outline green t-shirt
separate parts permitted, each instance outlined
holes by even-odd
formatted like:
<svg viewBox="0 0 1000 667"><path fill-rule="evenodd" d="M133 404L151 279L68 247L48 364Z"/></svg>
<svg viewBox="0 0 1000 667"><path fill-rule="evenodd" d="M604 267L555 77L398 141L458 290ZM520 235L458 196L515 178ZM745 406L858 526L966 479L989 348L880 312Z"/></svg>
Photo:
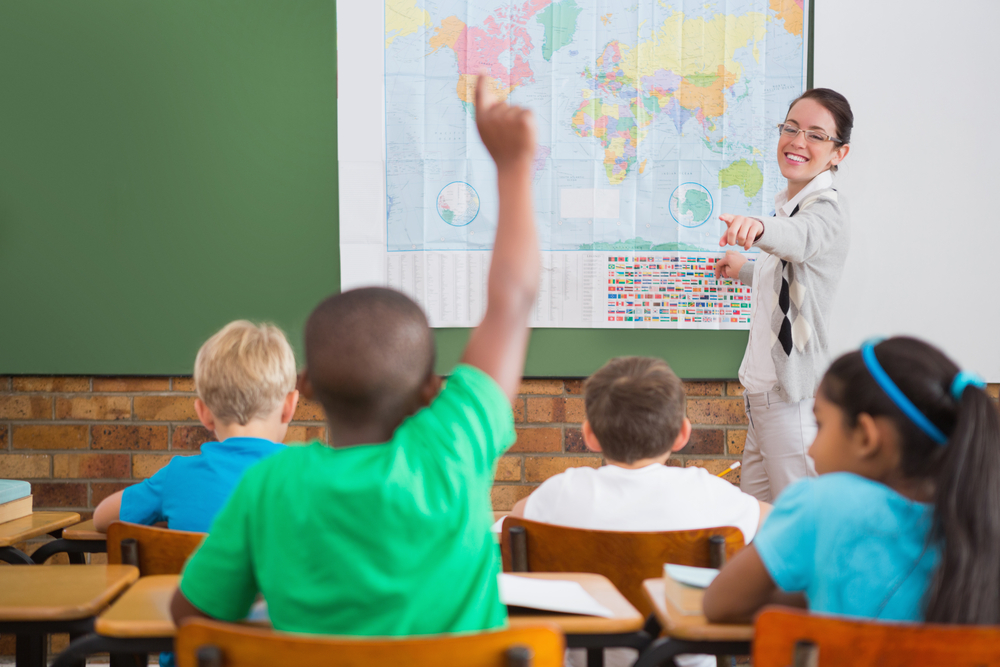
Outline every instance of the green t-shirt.
<svg viewBox="0 0 1000 667"><path fill-rule="evenodd" d="M233 621L245 618L258 591L264 594L274 628L294 632L358 635L414 635L484 630L504 626L507 614L498 597L499 552L489 529L492 522L490 494L497 459L516 439L509 399L489 376L472 366L459 366L432 404L403 422L388 443L336 449L319 443L278 453L250 469L216 518L207 539L187 563L179 588L193 605L212 617Z"/></svg>

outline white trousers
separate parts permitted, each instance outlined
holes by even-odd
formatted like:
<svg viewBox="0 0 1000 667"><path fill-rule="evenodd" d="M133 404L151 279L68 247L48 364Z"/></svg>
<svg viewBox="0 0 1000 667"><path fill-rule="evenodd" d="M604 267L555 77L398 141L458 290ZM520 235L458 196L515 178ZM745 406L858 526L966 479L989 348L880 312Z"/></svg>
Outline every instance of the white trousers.
<svg viewBox="0 0 1000 667"><path fill-rule="evenodd" d="M773 503L784 488L801 477L816 477L814 462L807 453L817 433L812 398L793 403L784 402L775 391L751 394L744 394L745 409L749 423L741 470L741 490L764 502Z"/></svg>

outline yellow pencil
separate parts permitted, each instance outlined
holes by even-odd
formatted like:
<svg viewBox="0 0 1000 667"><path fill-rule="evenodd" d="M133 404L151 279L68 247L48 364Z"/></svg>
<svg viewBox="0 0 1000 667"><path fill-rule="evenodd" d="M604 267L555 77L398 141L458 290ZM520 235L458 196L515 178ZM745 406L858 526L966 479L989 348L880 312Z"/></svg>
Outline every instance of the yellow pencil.
<svg viewBox="0 0 1000 667"><path fill-rule="evenodd" d="M741 466L741 462L737 461L729 467L716 476L721 477L738 468Z"/></svg>

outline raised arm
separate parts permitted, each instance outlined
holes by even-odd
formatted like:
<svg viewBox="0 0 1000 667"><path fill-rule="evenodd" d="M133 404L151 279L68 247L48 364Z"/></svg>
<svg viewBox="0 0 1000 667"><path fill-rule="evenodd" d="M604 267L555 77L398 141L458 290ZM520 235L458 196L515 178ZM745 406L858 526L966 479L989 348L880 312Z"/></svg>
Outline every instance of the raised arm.
<svg viewBox="0 0 1000 667"><path fill-rule="evenodd" d="M536 148L534 119L530 111L498 102L488 90L486 76L479 75L476 86L476 120L480 135L497 166L499 199L498 225L488 280L488 302L483 320L473 332L462 358L462 362L478 367L494 379L513 402L521 379L529 334L528 321L537 293L541 267L531 190L531 170Z"/></svg>

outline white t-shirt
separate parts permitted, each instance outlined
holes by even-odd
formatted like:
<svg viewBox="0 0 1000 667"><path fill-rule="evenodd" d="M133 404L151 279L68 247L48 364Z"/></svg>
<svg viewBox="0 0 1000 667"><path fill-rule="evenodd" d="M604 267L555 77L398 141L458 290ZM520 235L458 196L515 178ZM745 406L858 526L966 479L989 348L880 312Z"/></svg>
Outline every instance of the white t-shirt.
<svg viewBox="0 0 1000 667"><path fill-rule="evenodd" d="M582 529L651 532L734 526L742 530L746 544L755 536L760 516L760 505L756 499L702 468L683 468L654 464L638 469L628 469L609 464L597 469L586 467L569 469L548 479L529 496L524 509L524 517L530 520ZM636 661L636 653L629 649L605 650L607 667L623 667ZM675 660L680 667L715 667L715 657L702 655L681 655ZM566 664L576 667L584 663L583 655L572 655L573 651Z"/></svg>
<svg viewBox="0 0 1000 667"><path fill-rule="evenodd" d="M711 474L703 468L683 468L654 464L638 469L628 469L609 464L597 469L586 467L570 469L547 480L530 495L525 505L524 517L531 520L582 529L644 532L682 530L734 526L741 530L747 543L754 537L760 517L760 506L757 500L726 481Z"/></svg>

